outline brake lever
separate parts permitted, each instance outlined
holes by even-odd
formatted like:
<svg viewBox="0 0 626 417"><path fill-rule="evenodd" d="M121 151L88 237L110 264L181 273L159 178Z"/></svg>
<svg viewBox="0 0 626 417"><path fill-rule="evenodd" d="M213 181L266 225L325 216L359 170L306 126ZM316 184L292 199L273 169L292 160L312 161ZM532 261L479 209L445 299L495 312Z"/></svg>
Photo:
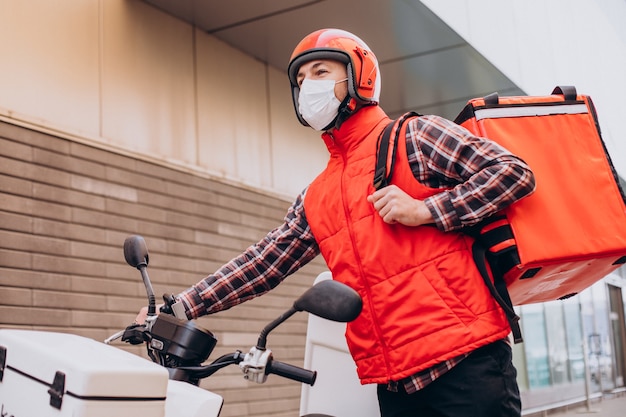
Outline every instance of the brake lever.
<svg viewBox="0 0 626 417"><path fill-rule="evenodd" d="M121 340L124 342L134 345L142 344L150 339L148 334L147 329L145 324L138 324L134 323L129 326L124 330L122 331Z"/></svg>
<svg viewBox="0 0 626 417"><path fill-rule="evenodd" d="M125 329L116 333L104 340L105 345L106 344L110 344L114 341L120 338L124 334L125 330Z"/></svg>

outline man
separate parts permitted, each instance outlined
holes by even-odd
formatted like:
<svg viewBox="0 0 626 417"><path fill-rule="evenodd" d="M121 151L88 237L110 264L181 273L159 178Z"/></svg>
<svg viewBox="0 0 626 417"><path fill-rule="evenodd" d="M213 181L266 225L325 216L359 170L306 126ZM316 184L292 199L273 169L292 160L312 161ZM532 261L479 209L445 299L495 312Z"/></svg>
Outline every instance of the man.
<svg viewBox="0 0 626 417"><path fill-rule="evenodd" d="M295 47L288 70L296 114L301 123L320 131L330 153L329 165L297 198L286 215L284 223L219 270L177 296L190 319L224 310L268 291L321 252L334 278L356 289L363 299L363 310L358 318L347 326L346 337L362 383L377 383L381 416L519 416L521 407L508 338L510 327L502 309L491 296L474 263L471 252L472 239L459 231L502 209L534 191L534 177L526 164L495 143L475 136L454 123L435 115L409 119L400 137L392 184L375 192L373 184L377 139L390 120L378 105L381 81L377 59L361 38L338 29L322 29L307 36Z"/></svg>

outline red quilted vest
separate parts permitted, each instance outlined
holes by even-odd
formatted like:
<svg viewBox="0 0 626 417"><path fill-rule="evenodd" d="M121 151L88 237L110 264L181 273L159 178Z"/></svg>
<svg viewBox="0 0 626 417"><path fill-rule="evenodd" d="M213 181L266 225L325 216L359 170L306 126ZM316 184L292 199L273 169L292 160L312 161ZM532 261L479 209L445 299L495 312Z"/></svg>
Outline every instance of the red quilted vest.
<svg viewBox="0 0 626 417"><path fill-rule="evenodd" d="M399 224L387 225L365 198L373 192L373 179L378 135L390 120L378 106L367 106L351 116L337 131L322 136L330 152L330 159L326 169L313 181L306 194L304 206L308 221L334 279L347 284L359 292L363 299L363 310L359 317L347 325L346 338L362 383L383 383L400 380L439 363L507 336L510 331L505 315L490 294L475 266L471 252L472 239L461 233L439 231L435 226L408 227ZM422 199L441 191L423 186L412 176L403 140L398 149L393 183L414 197Z"/></svg>

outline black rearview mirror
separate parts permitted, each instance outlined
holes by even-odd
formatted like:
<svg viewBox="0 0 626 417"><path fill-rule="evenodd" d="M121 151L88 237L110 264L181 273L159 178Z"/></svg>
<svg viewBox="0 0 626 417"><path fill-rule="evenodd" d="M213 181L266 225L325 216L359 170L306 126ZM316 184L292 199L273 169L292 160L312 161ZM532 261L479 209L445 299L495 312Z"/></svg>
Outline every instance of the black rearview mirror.
<svg viewBox="0 0 626 417"><path fill-rule="evenodd" d="M318 283L310 288L299 298L292 304L297 311L306 311L317 316L334 321L341 322L349 322L357 318L361 311L362 307L362 299L356 291L348 286L337 281L327 280Z"/></svg>

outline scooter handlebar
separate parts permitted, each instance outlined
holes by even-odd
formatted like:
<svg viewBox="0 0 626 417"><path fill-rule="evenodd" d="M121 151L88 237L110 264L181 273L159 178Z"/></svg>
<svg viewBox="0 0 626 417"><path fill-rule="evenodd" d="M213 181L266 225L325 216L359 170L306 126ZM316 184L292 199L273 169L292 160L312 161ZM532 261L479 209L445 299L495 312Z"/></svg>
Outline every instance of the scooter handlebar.
<svg viewBox="0 0 626 417"><path fill-rule="evenodd" d="M317 372L301 368L293 365L278 361L272 360L266 367L266 374L274 374L286 378L313 386L317 376Z"/></svg>

